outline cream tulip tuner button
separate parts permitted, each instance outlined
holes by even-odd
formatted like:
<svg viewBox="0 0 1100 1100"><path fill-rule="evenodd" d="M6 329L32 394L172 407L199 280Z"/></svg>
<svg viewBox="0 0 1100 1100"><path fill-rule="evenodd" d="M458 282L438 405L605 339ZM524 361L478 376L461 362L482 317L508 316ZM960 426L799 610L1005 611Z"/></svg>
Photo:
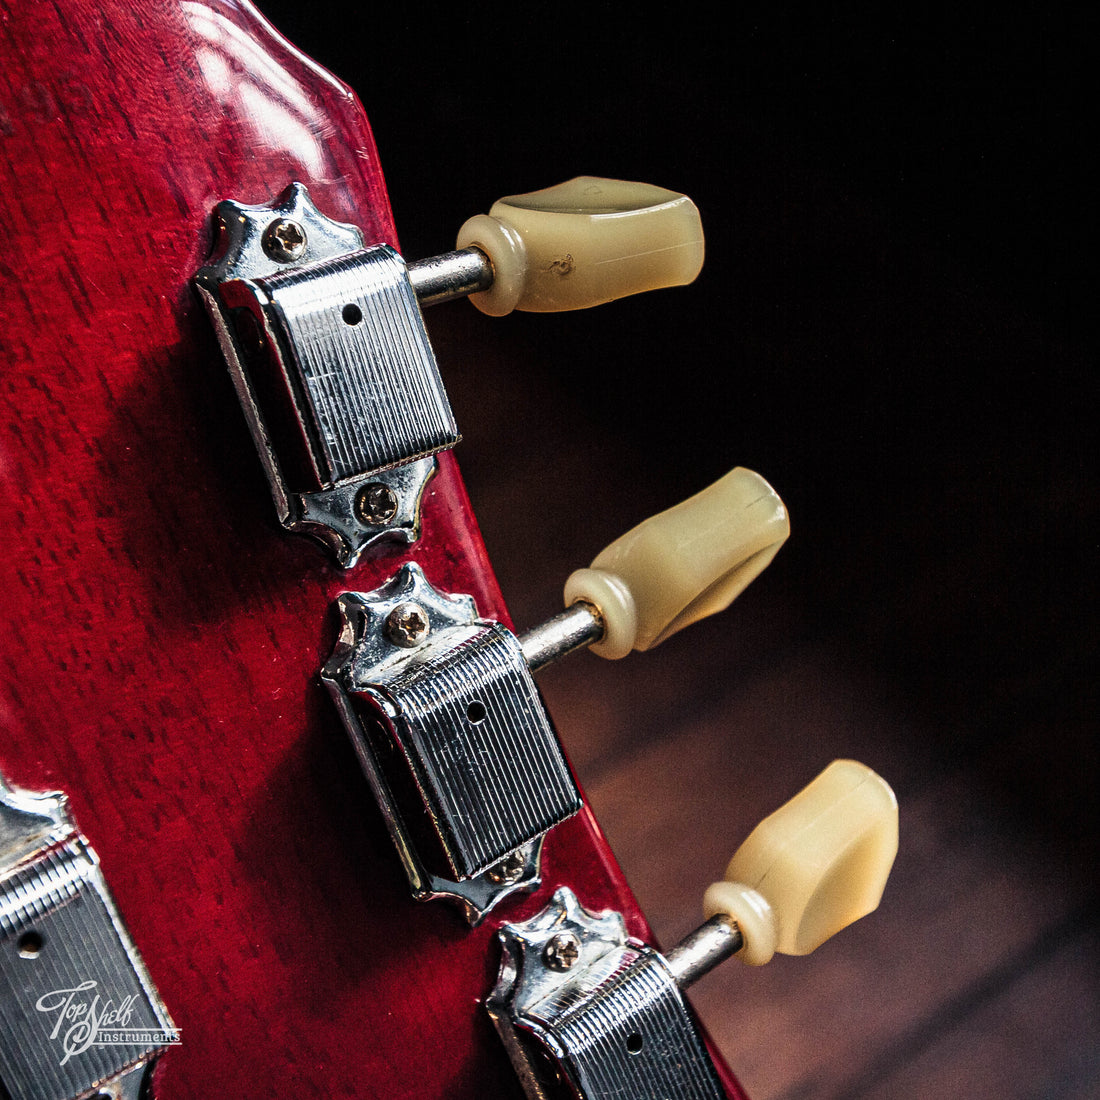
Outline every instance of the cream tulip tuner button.
<svg viewBox="0 0 1100 1100"><path fill-rule="evenodd" d="M567 580L564 593L566 606L580 601L598 608L605 629L602 638L591 646L593 652L614 660L634 650L646 651L689 624L726 608L771 561L789 534L789 520L783 501L758 473L739 467L693 497L639 524L602 551L587 569L577 570Z"/></svg>
<svg viewBox="0 0 1100 1100"><path fill-rule="evenodd" d="M494 273L491 288L470 296L479 309L492 316L502 316L516 309L540 313L585 308L644 291L692 282L701 268L705 250L699 211L687 196L648 184L588 177L580 177L544 190L503 198L494 203L489 214L471 217L458 232L457 249L477 248L488 256Z"/></svg>
<svg viewBox="0 0 1100 1100"><path fill-rule="evenodd" d="M723 914L735 923L743 941L737 956L750 965L763 965L777 952L793 955L807 955L840 930L877 908L898 847L898 810L892 790L873 770L855 761L841 760L834 762L795 797L759 824L729 862L724 881L711 885L704 897L704 914L709 919Z"/></svg>

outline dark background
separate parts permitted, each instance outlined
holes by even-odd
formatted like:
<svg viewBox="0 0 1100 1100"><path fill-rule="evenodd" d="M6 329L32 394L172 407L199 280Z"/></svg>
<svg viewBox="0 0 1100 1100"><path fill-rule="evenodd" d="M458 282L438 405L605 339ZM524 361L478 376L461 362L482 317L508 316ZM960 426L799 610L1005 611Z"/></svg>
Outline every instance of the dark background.
<svg viewBox="0 0 1100 1100"><path fill-rule="evenodd" d="M623 528L741 463L764 473L790 506L794 535L774 566L728 617L705 626L624 674L592 660L546 682L553 709L594 803L661 934L682 934L686 919L644 893L646 856L631 867L634 812L616 803L616 768L638 767L676 740L676 718L716 710L724 690L750 695L774 667L792 666L792 685L842 680L888 704L880 736L852 710L827 726L898 778L905 853L907 800L933 822L954 815L953 837L990 829L986 876L1022 874L1023 850L1059 866L1058 887L1074 897L1063 938L1096 931L1094 868L1098 818L1094 640L1097 537L1094 114L1091 110L1097 18L1049 11L1027 15L766 13L681 5L656 11L604 6L440 14L428 6L384 13L319 4L294 12L281 1L264 9L283 33L357 89L375 130L404 252L411 259L451 247L458 225L499 197L586 174L648 180L691 194L702 211L709 257L697 284L579 314L486 320L463 303L439 308L428 321L464 434L459 454L504 590L521 625L555 610L561 579ZM761 755L782 798L824 764L810 733L788 727L782 749L759 748L760 728L733 735L731 775L752 775ZM989 993L988 968L889 1039L917 1058ZM1055 935L1025 906L995 919L1016 920L1022 961ZM897 935L913 935L914 906L894 898ZM1096 1082L1095 1056L1073 1082L1061 1075L1067 1097ZM946 889L914 871L905 881L914 898ZM869 1052L867 1080L889 1081L885 1054ZM714 825L696 805L679 815L688 830ZM796 1094L761 1071L753 1092ZM933 941L937 950L982 953L982 945ZM1096 977L1096 955L1076 953L1076 968ZM1048 1080L1018 1095L1063 1095ZM952 843L932 845L949 864ZM663 666L679 683L660 687Z"/></svg>

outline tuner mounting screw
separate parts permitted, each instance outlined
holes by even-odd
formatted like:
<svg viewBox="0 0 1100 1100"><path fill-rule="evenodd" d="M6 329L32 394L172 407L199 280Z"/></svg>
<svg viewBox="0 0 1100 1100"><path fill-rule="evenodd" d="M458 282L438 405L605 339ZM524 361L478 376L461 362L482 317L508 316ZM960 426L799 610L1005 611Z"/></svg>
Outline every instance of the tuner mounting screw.
<svg viewBox="0 0 1100 1100"><path fill-rule="evenodd" d="M521 852L515 851L504 858L486 872L487 877L496 885L512 885L520 879L526 867L526 862Z"/></svg>
<svg viewBox="0 0 1100 1100"><path fill-rule="evenodd" d="M278 218L267 227L263 237L263 248L267 255L278 262L287 263L300 259L305 252L307 241L305 230L300 223L286 218Z"/></svg>
<svg viewBox="0 0 1100 1100"><path fill-rule="evenodd" d="M387 617L385 630L388 638L395 645L402 648L412 648L420 644L427 636L430 630L430 623L426 612L417 603L405 602L394 607Z"/></svg>
<svg viewBox="0 0 1100 1100"><path fill-rule="evenodd" d="M360 489L355 499L355 514L362 523L369 525L384 525L391 522L398 510L398 499L396 493L389 487L384 484L375 482L367 485Z"/></svg>
<svg viewBox="0 0 1100 1100"><path fill-rule="evenodd" d="M565 971L571 969L579 958L581 945L577 936L568 932L555 934L547 943L543 952L543 960L549 968L558 971Z"/></svg>

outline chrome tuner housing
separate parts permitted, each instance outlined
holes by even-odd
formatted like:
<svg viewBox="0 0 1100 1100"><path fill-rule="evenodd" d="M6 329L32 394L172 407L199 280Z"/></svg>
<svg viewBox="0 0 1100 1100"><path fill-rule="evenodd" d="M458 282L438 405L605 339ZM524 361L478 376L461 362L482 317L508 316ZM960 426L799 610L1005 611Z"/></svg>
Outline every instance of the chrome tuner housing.
<svg viewBox="0 0 1100 1100"><path fill-rule="evenodd" d="M387 584L370 593L344 593L337 602L343 626L335 651L322 673L386 819L416 898L446 898L460 902L472 924L513 891L533 889L539 882L539 854L546 831L578 811L582 803L555 732L514 634L499 623L478 618L471 597L439 593L415 563L407 563Z"/></svg>
<svg viewBox="0 0 1100 1100"><path fill-rule="evenodd" d="M421 495L436 466L433 455L456 444L459 435L404 260L386 244L365 249L359 228L329 219L316 208L303 185L294 182L271 204L254 206L225 200L214 211L220 233L214 257L195 276L195 285L208 310L268 480L280 522L287 529L311 535L328 546L341 566L352 567L366 548L385 538L409 543L419 536Z"/></svg>
<svg viewBox="0 0 1100 1100"><path fill-rule="evenodd" d="M656 950L628 937L621 913L589 913L568 887L559 888L547 908L524 923L504 925L500 931L502 958L498 981L485 1004L530 1100L724 1100L725 1096L689 1008L665 958Z"/></svg>
<svg viewBox="0 0 1100 1100"><path fill-rule="evenodd" d="M94 1094L136 1100L147 1095L148 1081L158 1057L181 1038L159 997L107 889L95 852L76 830L60 793L33 793L8 787L0 774L0 1096L29 1100L68 1100Z"/></svg>

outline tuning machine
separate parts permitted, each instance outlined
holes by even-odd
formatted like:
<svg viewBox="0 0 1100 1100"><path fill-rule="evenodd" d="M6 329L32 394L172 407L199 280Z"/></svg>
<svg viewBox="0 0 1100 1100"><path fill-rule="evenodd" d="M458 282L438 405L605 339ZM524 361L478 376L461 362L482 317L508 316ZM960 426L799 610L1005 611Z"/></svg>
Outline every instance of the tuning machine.
<svg viewBox="0 0 1100 1100"><path fill-rule="evenodd" d="M343 628L334 653L322 673L382 810L416 897L457 899L473 924L510 893L538 885L540 849L547 831L580 809L580 797L531 673L582 645L610 658L649 648L695 620L725 608L770 561L790 530L786 510L776 494L760 476L739 467L693 498L639 525L603 551L588 569L576 571L566 584L566 611L519 637L498 622L479 618L471 598L436 591L417 564L407 563L385 586L368 593L344 593L337 602Z"/></svg>
<svg viewBox="0 0 1100 1100"><path fill-rule="evenodd" d="M280 523L327 544L341 566L352 567L366 548L383 538L411 542L419 535L421 496L436 467L434 456L456 445L460 435L423 321L421 307L467 295L484 311L498 315L514 309L544 311L584 308L640 291L691 282L703 263L703 237L698 211L687 197L649 185L585 177L542 191L506 198L462 227L456 251L410 265L387 243L366 247L361 230L323 215L300 183L291 184L274 202L257 206L226 200L215 208L217 236L213 258L195 275L195 285L208 310L271 487Z"/></svg>
<svg viewBox="0 0 1100 1100"><path fill-rule="evenodd" d="M486 1004L530 1100L567 1096L590 1100L660 1100L671 1095L699 1100L723 1100L724 1094L682 991L724 959L735 955L752 966L766 963L776 950L797 956L810 953L838 931L877 908L898 847L898 807L889 786L864 764L835 761L801 792L759 825L731 859L724 880L711 886L704 899L705 923L666 954L629 937L620 913L589 913L566 886L559 889L548 907L528 921L501 928L502 959L498 981Z"/></svg>
<svg viewBox="0 0 1100 1100"><path fill-rule="evenodd" d="M0 1096L17 1100L54 1100L109 1096L122 1100L138 1100L149 1095L150 1079L163 1052L181 1040L112 899L95 852L75 827L64 795L11 788L0 773Z"/></svg>

